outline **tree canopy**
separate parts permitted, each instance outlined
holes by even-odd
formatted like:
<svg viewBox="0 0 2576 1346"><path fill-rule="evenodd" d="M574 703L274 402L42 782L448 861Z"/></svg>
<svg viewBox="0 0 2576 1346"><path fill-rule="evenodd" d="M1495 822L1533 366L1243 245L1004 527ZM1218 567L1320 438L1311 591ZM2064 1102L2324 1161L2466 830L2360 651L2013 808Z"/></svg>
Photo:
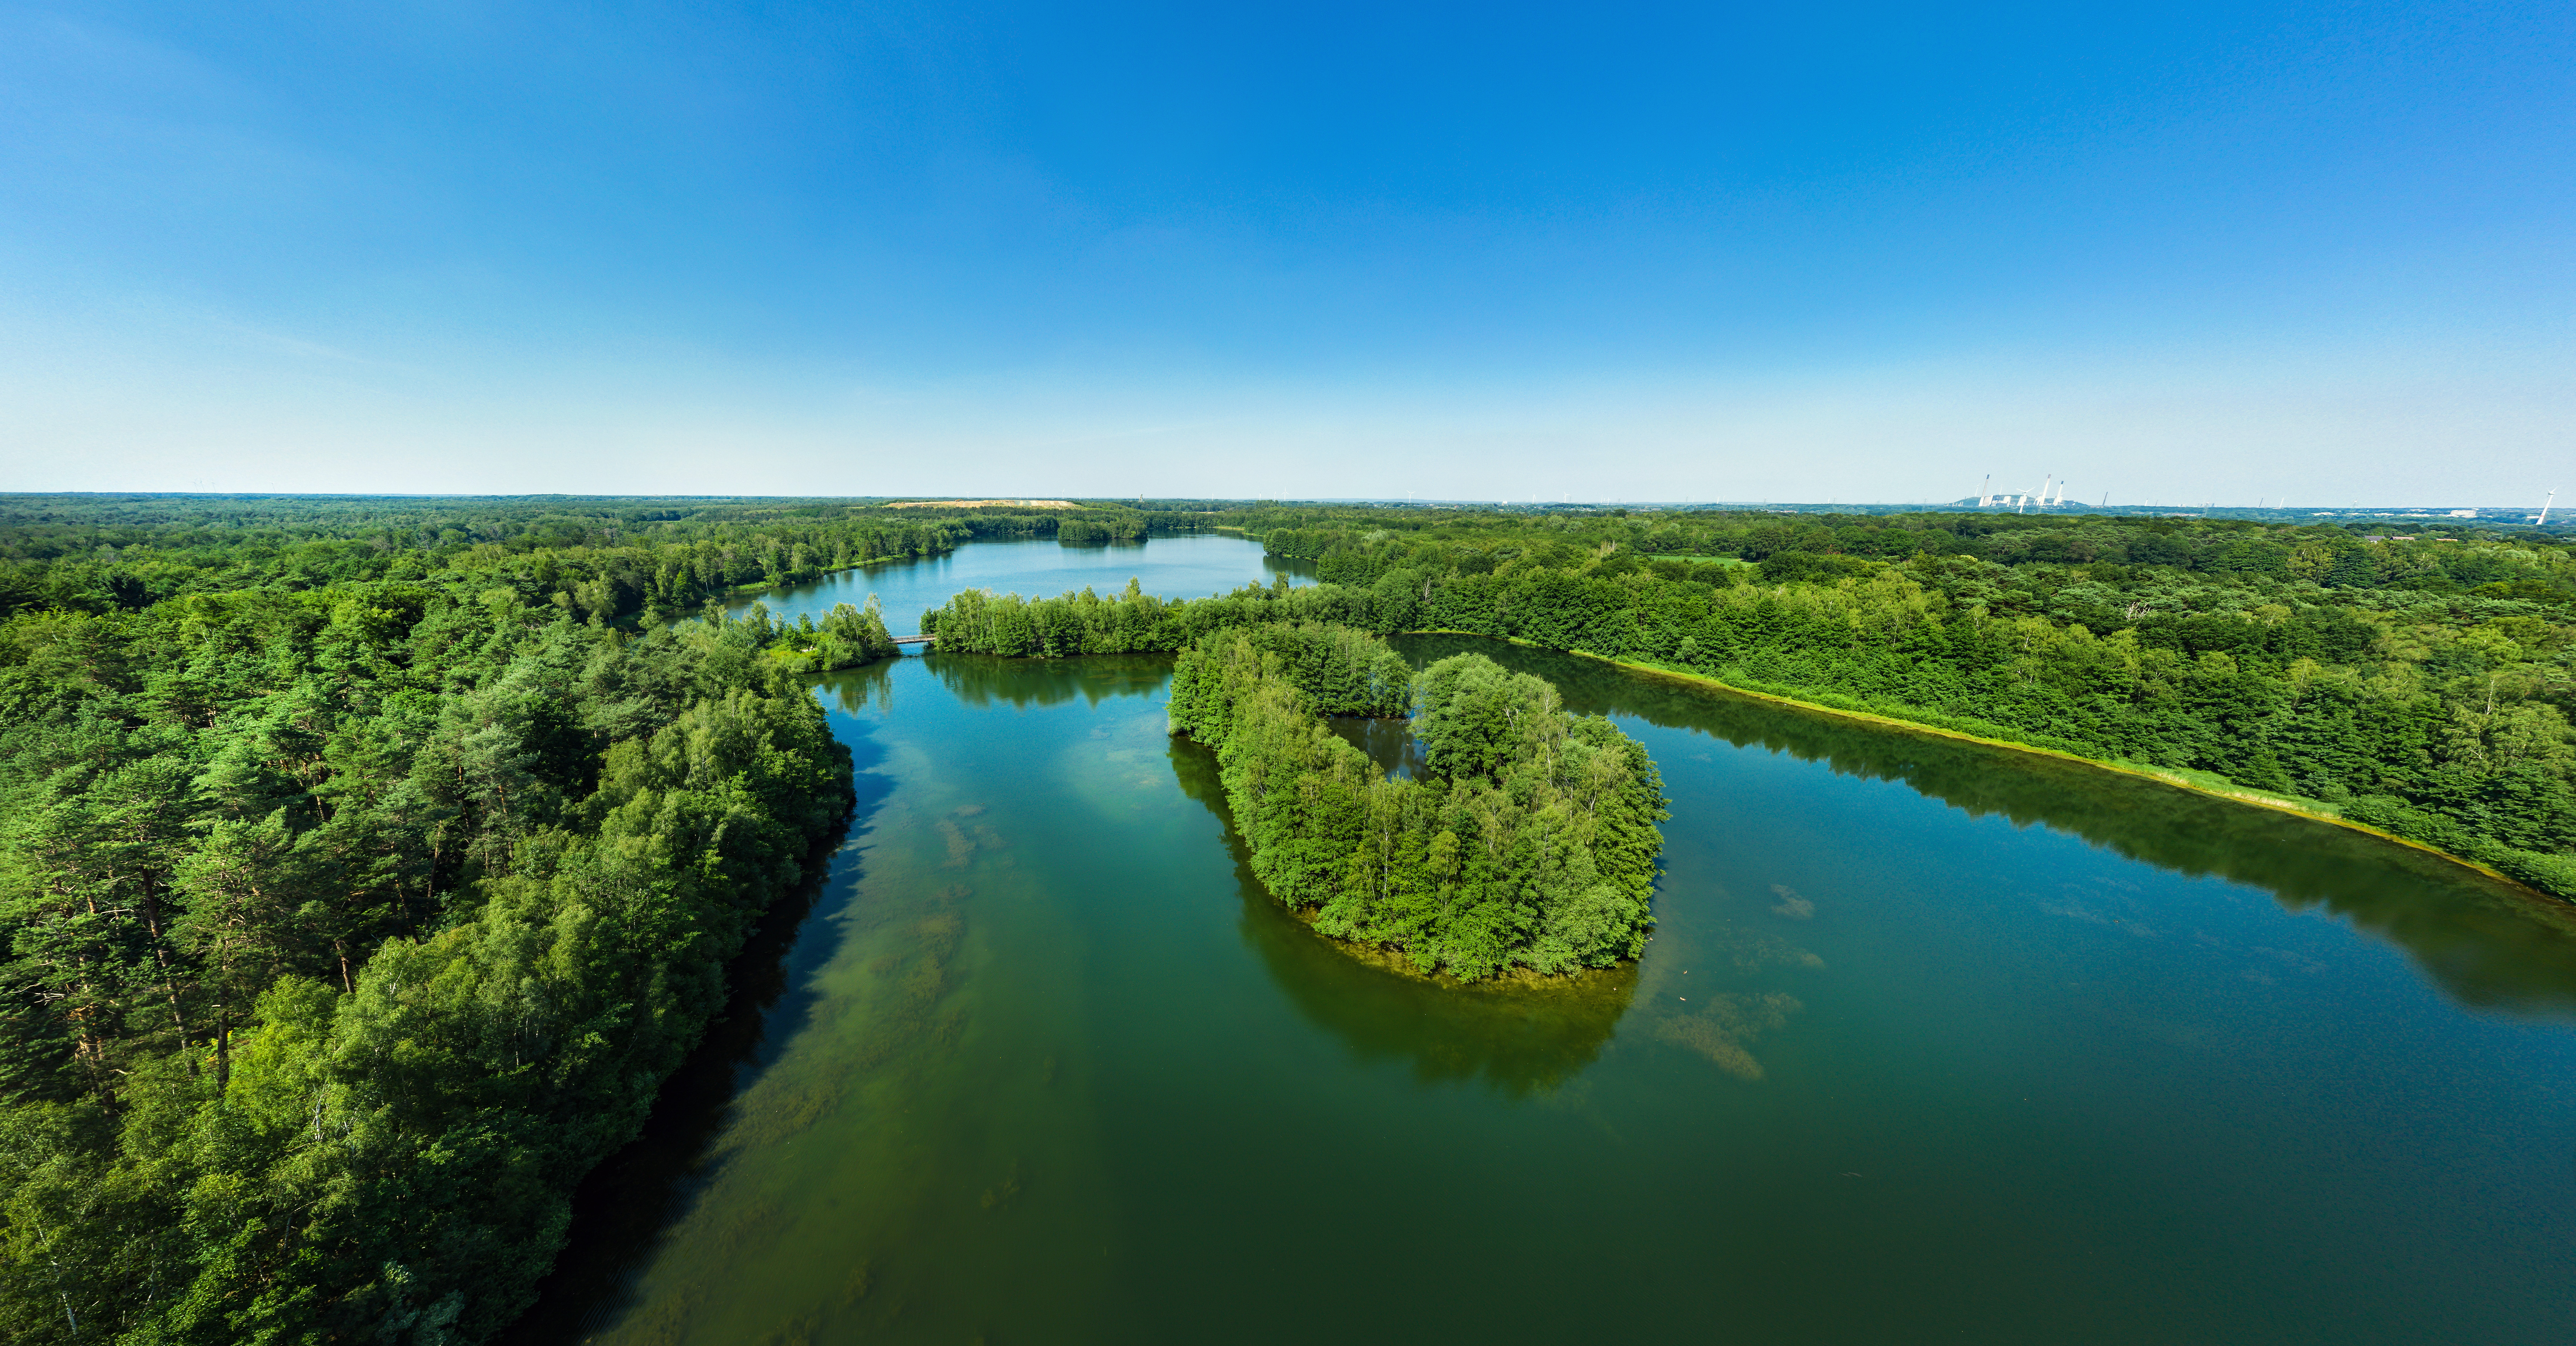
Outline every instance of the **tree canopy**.
<svg viewBox="0 0 2576 1346"><path fill-rule="evenodd" d="M335 578L247 542L193 552L175 594L19 610L0 623L0 1331L11 1341L476 1341L517 1316L563 1240L572 1185L636 1131L658 1088L724 1001L725 965L767 908L818 875L851 806L850 761L796 672L879 656L892 646L875 614L845 607L816 628L737 619L623 630L579 601L583 543L441 557L408 569L369 549L356 573ZM136 567L140 544L82 566Z"/></svg>
<svg viewBox="0 0 2576 1346"><path fill-rule="evenodd" d="M1329 935L1398 952L1422 972L1443 971L1469 982L1515 968L1548 975L1609 966L1643 951L1665 813L1658 772L1641 745L1603 718L1567 715L1552 687L1538 678L1507 673L1482 655L1456 655L1404 680L1404 662L1382 643L1345 627L1312 625L1235 627L1204 638L1182 653L1173 675L1171 727L1215 749L1233 824L1247 841L1255 874L1284 905L1314 909L1316 928ZM1324 714L1382 714L1409 706L1413 730L1427 748L1428 772L1419 780L1392 779L1321 723Z"/></svg>

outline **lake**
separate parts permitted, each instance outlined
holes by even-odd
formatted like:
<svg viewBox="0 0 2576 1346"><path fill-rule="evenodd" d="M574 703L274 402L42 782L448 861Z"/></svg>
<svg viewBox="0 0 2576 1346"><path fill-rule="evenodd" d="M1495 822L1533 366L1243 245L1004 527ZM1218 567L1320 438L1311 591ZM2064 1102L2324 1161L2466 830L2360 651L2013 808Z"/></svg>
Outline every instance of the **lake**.
<svg viewBox="0 0 2576 1346"><path fill-rule="evenodd" d="M889 632L900 637L918 633L922 612L945 604L957 591L988 588L1029 597L1051 597L1089 585L1111 595L1135 578L1147 592L1167 597L1202 597L1246 584L1267 584L1283 573L1295 577L1312 574L1311 563L1265 558L1258 544L1237 536L1209 534L1157 538L1147 544L1071 547L1050 540L971 543L945 555L836 573L817 583L739 596L727 605L738 616L758 601L789 621L808 613L818 621L838 602L861 607L872 592L881 600Z"/></svg>
<svg viewBox="0 0 2576 1346"><path fill-rule="evenodd" d="M1762 1342L2536 1342L2576 1340L2576 912L2390 842L2053 760L1836 721L1591 662L1464 638L1399 640L1417 663L1468 648L1555 681L1574 710L1609 714L1654 753L1673 803L1655 937L1640 965L1541 990L1443 987L1370 968L1320 940L1255 888L1224 825L1211 754L1164 732L1168 658L910 657L820 679L818 691L858 762L862 808L812 909L780 914L741 970L737 1012L666 1092L649 1134L585 1186L570 1251L519 1339L613 1343L1545 1341L1580 1336ZM1087 583L1191 597L1272 576L1253 543L1201 536L1114 550L994 543L763 597L787 617L882 593L895 631L964 586L1049 594Z"/></svg>

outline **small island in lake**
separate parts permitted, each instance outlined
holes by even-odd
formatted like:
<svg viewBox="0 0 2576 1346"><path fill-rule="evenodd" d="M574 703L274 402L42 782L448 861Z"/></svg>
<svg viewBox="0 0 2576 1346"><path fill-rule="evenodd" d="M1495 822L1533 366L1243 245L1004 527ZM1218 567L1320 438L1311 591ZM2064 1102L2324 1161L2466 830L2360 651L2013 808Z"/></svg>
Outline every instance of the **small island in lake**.
<svg viewBox="0 0 2576 1346"><path fill-rule="evenodd" d="M1222 629L1182 651L1173 677L1171 728L1216 749L1227 800L1262 885L1290 909L1312 909L1314 926L1329 936L1397 952L1418 971L1473 981L1511 972L1554 976L1634 959L1645 943L1665 810L1659 773L1643 746L1603 717L1568 714L1550 684L1472 653L1452 656L1416 673L1383 641L1347 626L1281 623ZM1407 713L1425 756L1420 779L1392 779L1326 725L1325 716L1394 716Z"/></svg>

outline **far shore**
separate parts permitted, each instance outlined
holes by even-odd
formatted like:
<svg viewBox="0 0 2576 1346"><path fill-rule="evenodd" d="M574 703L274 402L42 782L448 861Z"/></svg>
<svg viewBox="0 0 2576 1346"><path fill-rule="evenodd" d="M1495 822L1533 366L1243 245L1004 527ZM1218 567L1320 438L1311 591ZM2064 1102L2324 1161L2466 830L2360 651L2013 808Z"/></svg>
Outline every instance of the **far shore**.
<svg viewBox="0 0 2576 1346"><path fill-rule="evenodd" d="M1579 649L1563 650L1515 637L1498 637L1474 631L1427 629L1400 634L1469 636L1572 655L1664 679L1713 687L1734 695L1813 713L1907 732L1925 734L2076 763L2091 768L2148 779L2173 788L2289 814L2359 832L2438 857L2559 907L2569 905L2569 901L2516 880L2486 864L2279 796L2237 786L2217 787L2198 782L2180 773L2141 764L2109 760L2013 740L1990 737L1898 717L1832 706L1738 686L1708 675L1647 662L1617 658Z"/></svg>

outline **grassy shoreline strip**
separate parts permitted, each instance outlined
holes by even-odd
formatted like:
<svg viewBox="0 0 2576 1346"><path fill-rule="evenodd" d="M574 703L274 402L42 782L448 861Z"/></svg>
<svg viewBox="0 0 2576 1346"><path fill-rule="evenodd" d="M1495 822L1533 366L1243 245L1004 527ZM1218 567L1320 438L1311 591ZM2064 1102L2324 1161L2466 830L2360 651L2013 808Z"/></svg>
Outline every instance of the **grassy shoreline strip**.
<svg viewBox="0 0 2576 1346"><path fill-rule="evenodd" d="M2256 806L2352 830L2427 853L2537 897L2561 904L2566 901L2523 883L2481 862L2363 823L2242 788L2218 789L2157 768L2091 757L2054 748L1994 738L1865 711L1850 710L1741 687L1701 674L1597 655L1587 651L1568 652L1635 671L1682 681L1706 683L1734 694L1808 712L2062 760L2095 769L2154 781L2158 784L2235 803Z"/></svg>
<svg viewBox="0 0 2576 1346"><path fill-rule="evenodd" d="M1740 686L1703 673L1573 649L1556 651L1671 680L1708 685L1734 695L1827 716L2068 761L2091 768L2150 780L2166 786L2232 802L2260 807L2352 830L2436 856L2554 905L2570 905L2569 901L2520 881L2484 863L2356 821L2302 806L2295 801L2238 788L2218 789L2158 768L2092 757L2062 749L1992 737L1873 712L1843 708ZM1477 632L1429 629L1404 634L1474 636L1542 650L1552 648L1515 637L1496 637Z"/></svg>

